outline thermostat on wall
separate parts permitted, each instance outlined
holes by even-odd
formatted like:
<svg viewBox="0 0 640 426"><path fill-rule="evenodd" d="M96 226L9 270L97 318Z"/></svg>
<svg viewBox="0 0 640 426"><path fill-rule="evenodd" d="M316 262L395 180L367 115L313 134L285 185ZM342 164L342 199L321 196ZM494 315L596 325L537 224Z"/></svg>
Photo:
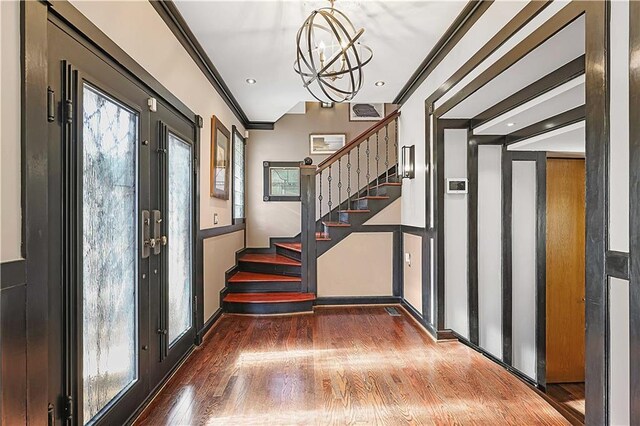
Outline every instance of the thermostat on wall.
<svg viewBox="0 0 640 426"><path fill-rule="evenodd" d="M465 194L469 191L467 190L468 186L468 180L465 178L446 178L447 186L447 193L452 194Z"/></svg>

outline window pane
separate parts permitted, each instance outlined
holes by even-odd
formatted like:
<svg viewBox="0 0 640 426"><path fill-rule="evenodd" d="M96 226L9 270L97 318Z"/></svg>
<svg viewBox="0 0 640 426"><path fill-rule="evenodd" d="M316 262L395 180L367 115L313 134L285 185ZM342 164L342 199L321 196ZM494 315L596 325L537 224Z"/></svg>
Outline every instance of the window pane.
<svg viewBox="0 0 640 426"><path fill-rule="evenodd" d="M171 345L191 327L191 249L192 223L191 219L192 205L192 189L191 146L170 133L168 143L168 233L168 275L169 301L168 334Z"/></svg>
<svg viewBox="0 0 640 426"><path fill-rule="evenodd" d="M83 114L82 155L83 161L82 218L83 222L82 299L83 319L82 327L83 345L83 383L84 423L89 421L112 400L137 379L137 263L136 224L137 196L136 187L138 124L137 115L89 86L84 85L83 98Z"/></svg>
<svg viewBox="0 0 640 426"><path fill-rule="evenodd" d="M245 168L245 161L244 154L245 156L244 141L234 133L234 183L233 206L233 217L237 219L243 218L245 217L244 208L244 190Z"/></svg>
<svg viewBox="0 0 640 426"><path fill-rule="evenodd" d="M270 181L270 196L300 196L300 172L298 167L273 167L269 169Z"/></svg>

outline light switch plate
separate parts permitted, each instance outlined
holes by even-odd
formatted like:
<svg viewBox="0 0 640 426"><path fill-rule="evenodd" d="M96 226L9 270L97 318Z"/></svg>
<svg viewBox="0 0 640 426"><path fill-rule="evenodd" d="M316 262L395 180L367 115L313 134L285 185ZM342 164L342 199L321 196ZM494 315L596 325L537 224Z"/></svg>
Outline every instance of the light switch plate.
<svg viewBox="0 0 640 426"><path fill-rule="evenodd" d="M407 266L411 266L411 254L408 252L406 252L405 255L405 262L409 265Z"/></svg>
<svg viewBox="0 0 640 426"><path fill-rule="evenodd" d="M214 225L218 224L219 222L218 213L214 213Z"/></svg>

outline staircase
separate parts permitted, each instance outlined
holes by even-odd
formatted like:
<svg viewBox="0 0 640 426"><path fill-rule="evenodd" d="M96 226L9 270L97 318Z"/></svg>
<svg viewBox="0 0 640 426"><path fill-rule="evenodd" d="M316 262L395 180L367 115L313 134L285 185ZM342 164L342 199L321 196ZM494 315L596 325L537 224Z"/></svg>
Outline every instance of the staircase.
<svg viewBox="0 0 640 426"><path fill-rule="evenodd" d="M247 249L238 255L236 267L227 273L227 283L223 298L223 307L226 312L248 314L280 314L312 311L315 300L315 267L303 268L303 259L314 266L316 259L353 232L367 229L365 223L401 196L401 183L397 173L397 119L400 113L395 111L331 156L312 169L309 180L301 182L301 197L303 206L302 233L292 238L272 238L270 247L265 249ZM313 247L315 233L315 248L303 247L300 241L307 241ZM394 132L390 137L389 127L392 122ZM312 215L305 217L304 211Z"/></svg>

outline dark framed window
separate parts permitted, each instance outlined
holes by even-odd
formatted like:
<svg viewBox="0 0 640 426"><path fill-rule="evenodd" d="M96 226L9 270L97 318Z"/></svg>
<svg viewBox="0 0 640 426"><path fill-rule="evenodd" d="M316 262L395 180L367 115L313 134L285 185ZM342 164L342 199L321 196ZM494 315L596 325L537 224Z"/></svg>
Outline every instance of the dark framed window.
<svg viewBox="0 0 640 426"><path fill-rule="evenodd" d="M263 201L300 201L300 162L273 162L265 161L263 164L263 182L264 192Z"/></svg>
<svg viewBox="0 0 640 426"><path fill-rule="evenodd" d="M246 200L246 140L241 134L235 126L232 126L232 133L233 170L232 187L233 217L234 223L244 223L246 216L245 208Z"/></svg>

